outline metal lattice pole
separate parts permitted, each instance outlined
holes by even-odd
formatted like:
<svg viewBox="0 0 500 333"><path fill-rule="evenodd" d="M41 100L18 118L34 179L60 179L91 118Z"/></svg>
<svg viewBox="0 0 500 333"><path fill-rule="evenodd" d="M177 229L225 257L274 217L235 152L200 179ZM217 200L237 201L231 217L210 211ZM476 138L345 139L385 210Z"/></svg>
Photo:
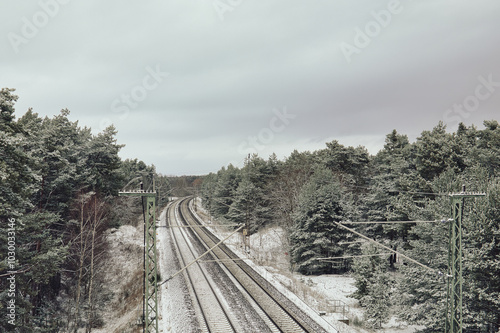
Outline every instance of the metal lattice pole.
<svg viewBox="0 0 500 333"><path fill-rule="evenodd" d="M453 333L462 332L462 259L462 216L464 197L456 197L452 195L451 199L452 205L453 220L450 224L449 231L449 250L448 265L449 269L448 290L447 328L449 333Z"/></svg>
<svg viewBox="0 0 500 333"><path fill-rule="evenodd" d="M463 207L465 198L485 196L485 193L466 193L463 185L462 192L458 193L450 194L453 220L450 224L449 231L449 246L448 269L447 313L445 333L462 333L462 323L463 319L462 300L463 302L462 291L463 280L462 273L462 229Z"/></svg>
<svg viewBox="0 0 500 333"><path fill-rule="evenodd" d="M144 243L145 248L144 253L144 301L143 305L144 317L144 332L152 332L159 333L158 319L157 280L158 275L157 266L156 237L156 192L154 191L150 192L141 190L142 191L119 192L119 196L127 196L146 197L146 201Z"/></svg>
<svg viewBox="0 0 500 333"><path fill-rule="evenodd" d="M157 263L156 240L156 210L155 203L156 197L147 196L146 223L146 276L147 282L145 283L146 287L146 332L158 332L158 314L157 291Z"/></svg>

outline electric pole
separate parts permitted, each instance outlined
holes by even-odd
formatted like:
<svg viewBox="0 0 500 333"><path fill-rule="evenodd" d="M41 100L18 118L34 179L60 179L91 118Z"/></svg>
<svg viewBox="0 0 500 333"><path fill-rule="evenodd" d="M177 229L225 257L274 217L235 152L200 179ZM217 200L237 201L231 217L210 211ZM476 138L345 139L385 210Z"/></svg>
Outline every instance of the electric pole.
<svg viewBox="0 0 500 333"><path fill-rule="evenodd" d="M158 274L157 267L156 244L156 194L153 181L153 191L144 191L142 184L140 191L135 191L119 192L119 196L132 196L146 198L145 220L144 231L144 263L143 286L143 332L152 332L159 333L158 318L157 283Z"/></svg>
<svg viewBox="0 0 500 333"><path fill-rule="evenodd" d="M465 184L462 188L462 192L450 194L453 220L450 224L449 231L448 273L447 307L445 333L462 333L462 322L463 318L462 301L462 286L463 282L462 277L462 229L463 207L465 198L480 197L485 196L485 193L469 193L465 192Z"/></svg>

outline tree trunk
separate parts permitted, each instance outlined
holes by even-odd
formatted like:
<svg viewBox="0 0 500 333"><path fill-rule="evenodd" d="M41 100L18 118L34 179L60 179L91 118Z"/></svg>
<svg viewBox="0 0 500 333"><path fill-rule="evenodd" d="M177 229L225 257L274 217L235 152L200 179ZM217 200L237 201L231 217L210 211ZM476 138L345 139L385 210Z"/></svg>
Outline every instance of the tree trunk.
<svg viewBox="0 0 500 333"><path fill-rule="evenodd" d="M75 333L78 329L78 324L80 316L80 303L82 284L84 274L85 258L87 250L87 239L85 231L87 224L84 213L85 211L85 204L87 200L82 196L80 198L80 218L79 241L79 249L78 254L79 258L78 273L77 285L77 289L75 297L75 303L76 309L73 315L72 320L70 319L68 323L69 331L71 331L71 321L73 321L73 330Z"/></svg>
<svg viewBox="0 0 500 333"><path fill-rule="evenodd" d="M94 199L94 218L92 232L91 249L90 272L89 290L88 295L88 321L86 333L90 333L92 328L93 307L92 304L92 290L94 279L94 269L95 239L96 231L98 223L99 223L97 215L97 197L95 194Z"/></svg>

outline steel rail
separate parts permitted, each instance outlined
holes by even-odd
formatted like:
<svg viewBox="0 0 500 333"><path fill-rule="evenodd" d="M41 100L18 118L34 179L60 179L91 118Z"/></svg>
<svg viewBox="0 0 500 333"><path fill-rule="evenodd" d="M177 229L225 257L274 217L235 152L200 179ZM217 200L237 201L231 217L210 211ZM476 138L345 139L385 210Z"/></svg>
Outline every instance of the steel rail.
<svg viewBox="0 0 500 333"><path fill-rule="evenodd" d="M213 254L239 282L255 300L270 319L283 332L327 332L323 328L283 295L273 286L256 272L225 245L223 243L213 251ZM218 242L218 238L205 228L189 208L188 203L191 198L182 200L180 210L181 214L188 224L192 226L191 230L197 233L201 239L205 242L207 247L212 247L212 245Z"/></svg>
<svg viewBox="0 0 500 333"><path fill-rule="evenodd" d="M198 313L200 317L200 325L203 332L236 332L235 328L225 307L223 302L218 294L214 289L213 283L207 275L201 264L197 262L195 265L185 270L186 279L192 292L192 296L196 302ZM189 261L196 256L184 231L179 228L176 230L171 229L172 238L175 244L180 263L184 265ZM178 206L174 205L169 209L173 209L170 213L172 223L178 224L175 212Z"/></svg>

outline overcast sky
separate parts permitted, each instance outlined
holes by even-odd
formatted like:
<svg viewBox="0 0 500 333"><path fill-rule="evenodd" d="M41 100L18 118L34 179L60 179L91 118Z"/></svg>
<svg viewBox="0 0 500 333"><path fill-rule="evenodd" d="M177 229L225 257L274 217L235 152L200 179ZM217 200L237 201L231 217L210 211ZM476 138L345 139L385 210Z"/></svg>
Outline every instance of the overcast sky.
<svg viewBox="0 0 500 333"><path fill-rule="evenodd" d="M395 129L415 140L423 130L430 130L442 120L454 132L459 121L482 128L483 119L500 119L500 1L428 0L413 1L351 0L310 1L298 0L203 0L137 1L125 0L87 1L67 0L13 1L1 0L0 87L15 88L19 98L15 115L20 118L30 106L42 116L53 116L65 107L71 111L69 118L98 132L111 123L116 126L118 143L126 145L119 154L124 158L137 158L155 166L159 172L170 175L205 174L231 163L241 166L246 154L255 152L266 159L274 151L281 159L295 149L300 151L324 148L326 142L336 140L345 145L364 146L373 154L383 147L385 136Z"/></svg>

